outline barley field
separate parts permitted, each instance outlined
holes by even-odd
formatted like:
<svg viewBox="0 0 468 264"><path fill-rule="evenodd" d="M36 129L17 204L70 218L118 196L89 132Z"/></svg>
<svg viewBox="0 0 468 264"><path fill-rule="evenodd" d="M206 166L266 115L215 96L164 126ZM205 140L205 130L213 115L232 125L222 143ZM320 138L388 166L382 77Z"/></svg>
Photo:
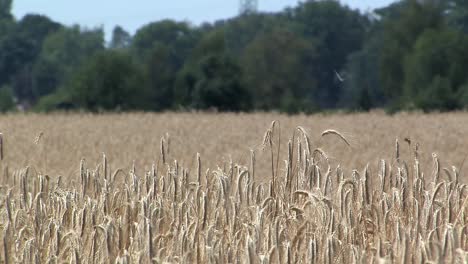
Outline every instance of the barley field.
<svg viewBox="0 0 468 264"><path fill-rule="evenodd" d="M388 116L380 111L364 114L329 114L288 116L272 113L234 114L198 113L67 114L9 114L0 116L0 231L0 263L468 263L468 164L464 164L468 153L468 113L429 114L405 113Z"/></svg>

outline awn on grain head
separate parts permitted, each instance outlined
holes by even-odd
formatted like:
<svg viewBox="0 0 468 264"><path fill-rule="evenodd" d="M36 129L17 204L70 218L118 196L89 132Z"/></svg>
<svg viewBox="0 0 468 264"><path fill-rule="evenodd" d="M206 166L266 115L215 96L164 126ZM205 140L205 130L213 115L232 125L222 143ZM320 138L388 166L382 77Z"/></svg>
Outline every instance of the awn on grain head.
<svg viewBox="0 0 468 264"><path fill-rule="evenodd" d="M327 135L334 135L338 136L341 140L342 139L350 148L351 146L348 140L339 132L335 130L331 129L323 131L321 136L323 137Z"/></svg>

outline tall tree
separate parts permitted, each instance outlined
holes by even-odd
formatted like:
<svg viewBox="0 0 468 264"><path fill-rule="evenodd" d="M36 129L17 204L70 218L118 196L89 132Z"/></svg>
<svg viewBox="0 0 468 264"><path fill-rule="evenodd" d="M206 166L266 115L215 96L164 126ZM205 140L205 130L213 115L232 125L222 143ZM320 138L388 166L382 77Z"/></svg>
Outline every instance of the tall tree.
<svg viewBox="0 0 468 264"><path fill-rule="evenodd" d="M406 59L413 51L414 46L419 36L427 30L441 28L444 24L443 7L436 1L428 1L406 0L404 2L397 19L390 19L385 22L382 51L380 62L380 78L382 87L386 94L393 102L398 104L403 93L403 84L405 80L404 64Z"/></svg>
<svg viewBox="0 0 468 264"><path fill-rule="evenodd" d="M426 30L417 40L414 47L414 52L408 56L405 62L405 72L404 89L405 103L413 107L421 108L425 110L453 110L462 106L463 102L459 100L463 94L465 94L464 88L468 83L468 77L465 72L468 68L468 36L452 30Z"/></svg>
<svg viewBox="0 0 468 264"><path fill-rule="evenodd" d="M124 110L145 109L149 109L148 95L141 71L134 63L129 55L111 50L101 52L88 59L79 69L73 77L69 87L70 99L71 103L80 108L88 109L93 111L104 110L114 110L119 109Z"/></svg>
<svg viewBox="0 0 468 264"><path fill-rule="evenodd" d="M0 0L0 20L6 19L8 20L12 20L13 18L12 14L11 13L12 4L13 0Z"/></svg>
<svg viewBox="0 0 468 264"><path fill-rule="evenodd" d="M12 76L11 83L14 93L19 100L32 103L41 95L36 93L37 84L35 85L34 75L35 63L41 51L44 40L51 34L58 31L62 26L45 16L39 15L30 15L28 14L22 18L17 25L13 36L17 41L17 48L23 48L23 54L22 59Z"/></svg>
<svg viewBox="0 0 468 264"><path fill-rule="evenodd" d="M232 111L249 110L251 106L251 99L249 91L245 88L245 84L242 70L235 59L229 54L227 50L224 30L218 29L209 33L198 43L184 67L178 75L175 92L177 97L176 103L180 106L201 109L215 108L224 111L228 110Z"/></svg>
<svg viewBox="0 0 468 264"><path fill-rule="evenodd" d="M464 0L448 0L446 1L447 7L446 5L449 24L452 26L457 30L460 30L466 34L468 34L468 1Z"/></svg>
<svg viewBox="0 0 468 264"><path fill-rule="evenodd" d="M120 26L115 26L113 30L112 37L112 39L109 46L111 49L122 49L129 48L131 44L132 38L130 34Z"/></svg>
<svg viewBox="0 0 468 264"><path fill-rule="evenodd" d="M0 112L5 112L14 109L15 105L14 98L10 87L5 85L0 87Z"/></svg>
<svg viewBox="0 0 468 264"><path fill-rule="evenodd" d="M381 83L379 77L379 63L382 41L379 37L373 36L368 38L365 47L361 50L350 55L344 72L346 75L341 78L345 78L343 91L341 95L340 107L344 107L361 110L369 110L372 108L376 108L385 106L387 99L382 90Z"/></svg>
<svg viewBox="0 0 468 264"><path fill-rule="evenodd" d="M195 84L193 95L193 100L192 104L195 108L200 109L216 108L222 111L237 111L250 109L251 99L249 92L245 87L245 83L243 81L242 70L232 58L225 54L212 54L203 57L199 64L199 78Z"/></svg>
<svg viewBox="0 0 468 264"><path fill-rule="evenodd" d="M384 34L384 28L388 22L399 19L402 8L404 8L404 3L400 1L380 9L364 14L369 22L364 40L364 44L362 48L348 56L345 70L341 73L345 75L344 89L341 95L340 103L340 107L364 110L372 108L378 108L385 107L388 102L388 95L383 91L380 73L380 63L383 52L381 48L385 45Z"/></svg>
<svg viewBox="0 0 468 264"><path fill-rule="evenodd" d="M66 87L67 82L73 75L78 67L85 61L99 52L104 50L104 34L102 29L87 30L83 30L78 26L63 28L47 37L44 41L40 54L33 68L34 80L34 93L39 96L43 96L55 92L57 89Z"/></svg>
<svg viewBox="0 0 468 264"><path fill-rule="evenodd" d="M358 10L352 10L336 1L311 1L310 0L299 4L297 8L286 14L295 22L295 26L302 36L308 40L314 42L316 47L318 56L316 62L317 69L314 74L318 87L320 87L316 95L318 99L317 103L322 107L328 108L335 107L339 100L342 90L342 86L341 82L337 80L335 72L339 72L344 70L348 56L352 53L361 49L369 21L366 16L361 15Z"/></svg>
<svg viewBox="0 0 468 264"><path fill-rule="evenodd" d="M152 92L152 107L156 110L163 110L172 107L174 103L174 86L177 73L179 69L177 54L172 47L156 42L150 52L145 67L145 75L149 88Z"/></svg>
<svg viewBox="0 0 468 264"><path fill-rule="evenodd" d="M192 49L196 44L198 39L197 32L190 27L190 25L184 22L175 22L171 20L163 20L163 21L151 23L138 30L133 38L132 47L133 52L139 60L145 62L145 60L152 51L152 50L157 42L172 48L177 55L176 62L179 66L182 66L183 62L189 55Z"/></svg>
<svg viewBox="0 0 468 264"><path fill-rule="evenodd" d="M287 111L307 111L315 108L317 103L314 96L319 89L314 74L317 70L316 65L318 54L313 42L307 40L295 33L285 29L277 29L271 32L259 35L247 48L243 58L243 62L248 86L252 88L255 107L261 109L275 109Z"/></svg>
<svg viewBox="0 0 468 264"><path fill-rule="evenodd" d="M253 13L255 14L246 14L227 21L221 26L224 33L227 51L234 56L241 56L245 50L246 47L260 34L270 30L278 25L283 24L277 15L259 13L259 14Z"/></svg>
<svg viewBox="0 0 468 264"><path fill-rule="evenodd" d="M0 0L0 41L9 33L12 27L15 23L13 15L11 13L12 4L12 0Z"/></svg>
<svg viewBox="0 0 468 264"><path fill-rule="evenodd" d="M25 64L30 63L34 56L32 52L34 48L32 43L27 39L18 34L12 33L16 30L11 30L7 35L1 36L0 45L0 84L9 83L14 74L16 74ZM18 25L14 25L15 29Z"/></svg>

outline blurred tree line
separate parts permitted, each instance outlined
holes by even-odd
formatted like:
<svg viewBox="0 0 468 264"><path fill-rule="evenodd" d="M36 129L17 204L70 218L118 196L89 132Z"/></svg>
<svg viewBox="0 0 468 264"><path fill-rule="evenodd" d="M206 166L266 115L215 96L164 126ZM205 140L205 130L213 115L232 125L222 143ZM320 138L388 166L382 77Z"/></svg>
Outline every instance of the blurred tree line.
<svg viewBox="0 0 468 264"><path fill-rule="evenodd" d="M187 22L165 20L147 24L132 35L120 26L114 28L111 40L106 44L102 28L88 29L77 26L65 26L41 15L29 14L18 20L11 15L12 0L0 0L0 112L20 108L40 111L80 109L94 111L135 110L161 111L168 110L216 109L223 111L277 110L289 113L341 109L368 110L374 108L386 108L394 112L402 109L449 110L466 108L468 102L468 0L400 0L384 8L365 13L354 10L335 1L305 1L276 13L246 14L230 19L194 26Z"/></svg>

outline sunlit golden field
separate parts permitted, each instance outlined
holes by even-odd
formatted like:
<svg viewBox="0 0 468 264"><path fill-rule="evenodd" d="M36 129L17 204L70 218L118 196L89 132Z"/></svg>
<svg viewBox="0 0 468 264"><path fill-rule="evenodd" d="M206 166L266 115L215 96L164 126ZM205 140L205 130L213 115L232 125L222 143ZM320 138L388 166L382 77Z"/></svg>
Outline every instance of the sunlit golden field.
<svg viewBox="0 0 468 264"><path fill-rule="evenodd" d="M398 114L390 117L380 111L368 114L330 114L289 116L271 113L242 114L184 113L142 114L10 114L0 116L0 131L3 143L3 159L0 163L0 228L2 232L0 263L151 263L339 263L468 262L468 164L464 164L468 153L468 113L432 114Z"/></svg>
<svg viewBox="0 0 468 264"><path fill-rule="evenodd" d="M395 155L395 140L399 139L401 146L400 152L403 158L412 158L416 143L419 143L420 157L425 161L432 161L432 153L437 153L443 165L449 167L453 165L460 167L468 153L468 114L463 113L422 115L423 114L403 114L388 116L382 113L362 114L306 115L292 116L272 114L184 114L167 113L163 114L143 114L77 115L57 114L53 115L17 114L0 116L0 131L4 136L4 159L2 166L8 166L12 170L30 166L39 172L53 177L60 175L73 177L78 173L80 160L84 158L90 167L96 167L101 161L102 153L106 154L112 170L122 168L128 171L135 160L136 165L142 172L161 160L161 138L168 138L167 155L169 161L178 160L179 164L189 169L195 169L196 154L200 153L204 169L215 168L231 160L246 166L250 160L250 149L255 150L258 156L257 161L268 165L268 151L264 152L260 151L264 133L273 120L278 120L281 130L281 161L285 159L287 143L297 126L302 126L310 136L313 147L319 147L327 153L333 163L338 163L349 170L354 169L362 170L366 164L377 165L380 159L392 159ZM345 135L350 142L351 149L334 138L321 138L320 134L327 129L334 129ZM266 166L263 176L268 180L271 173L270 168ZM412 145L410 149L404 138L411 138ZM468 165L461 168L461 172L468 172ZM36 141L41 132L40 140Z"/></svg>

